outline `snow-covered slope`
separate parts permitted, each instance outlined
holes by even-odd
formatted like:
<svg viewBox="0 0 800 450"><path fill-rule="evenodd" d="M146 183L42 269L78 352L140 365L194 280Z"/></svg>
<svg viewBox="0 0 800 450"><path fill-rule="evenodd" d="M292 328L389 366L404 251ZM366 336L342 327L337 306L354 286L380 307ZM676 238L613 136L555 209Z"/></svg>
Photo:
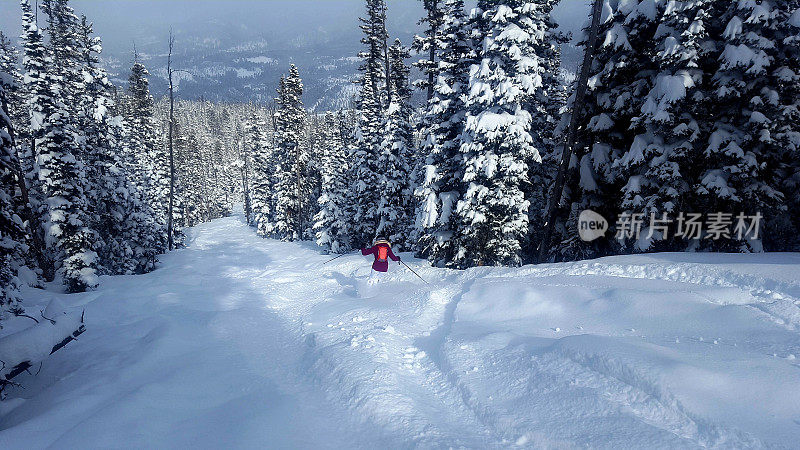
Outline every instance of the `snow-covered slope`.
<svg viewBox="0 0 800 450"><path fill-rule="evenodd" d="M800 255L711 255L677 254L618 257L589 262L508 269L481 268L460 272L431 268L421 261L409 262L431 284L427 286L399 266L393 266L383 285L367 286L369 261L353 254L322 266L326 258L309 245L261 240L235 216L196 227L189 248L164 256L162 267L149 275L106 278L97 292L71 296L27 290L28 302L45 305L52 296L86 312L86 333L47 360L38 376L23 374L0 407L0 448L239 448L532 447L661 448L797 446L800 433Z"/></svg>

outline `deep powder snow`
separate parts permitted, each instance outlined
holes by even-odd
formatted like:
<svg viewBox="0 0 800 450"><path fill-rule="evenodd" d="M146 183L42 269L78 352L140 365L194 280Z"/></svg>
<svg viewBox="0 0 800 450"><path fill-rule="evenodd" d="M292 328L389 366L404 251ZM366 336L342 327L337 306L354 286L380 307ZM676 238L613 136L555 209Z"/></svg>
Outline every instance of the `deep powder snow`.
<svg viewBox="0 0 800 450"><path fill-rule="evenodd" d="M86 333L45 361L38 376L23 374L0 407L0 448L233 448L532 447L663 448L796 446L800 437L800 254L744 255L668 254L616 257L587 262L508 268L477 268L461 272L430 268L424 261L408 263L432 284L426 285L394 262L381 285L367 285L371 260L354 254L320 267L325 258L312 245L261 240L236 216L195 227L188 248L163 256L160 270L141 276L104 277L98 291L72 295L30 289L25 292L30 311L58 297L66 307L86 310Z"/></svg>

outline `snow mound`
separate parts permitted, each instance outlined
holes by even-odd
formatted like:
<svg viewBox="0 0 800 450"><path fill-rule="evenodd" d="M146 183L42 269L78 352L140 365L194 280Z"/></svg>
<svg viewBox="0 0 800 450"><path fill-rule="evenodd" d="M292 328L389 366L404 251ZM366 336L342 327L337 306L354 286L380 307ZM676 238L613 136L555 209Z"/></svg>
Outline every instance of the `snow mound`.
<svg viewBox="0 0 800 450"><path fill-rule="evenodd" d="M24 369L45 360L52 353L83 332L83 311L68 311L58 299L53 299L41 313L41 319L34 325L16 332L0 337L0 377L7 379L17 374L19 369ZM17 322L31 319L19 317Z"/></svg>

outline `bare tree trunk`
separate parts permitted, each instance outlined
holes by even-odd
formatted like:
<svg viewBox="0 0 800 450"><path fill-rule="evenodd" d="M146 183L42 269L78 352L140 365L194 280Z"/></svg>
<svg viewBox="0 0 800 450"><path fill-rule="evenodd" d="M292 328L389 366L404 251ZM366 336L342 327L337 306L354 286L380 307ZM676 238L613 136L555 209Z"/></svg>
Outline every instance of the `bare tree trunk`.
<svg viewBox="0 0 800 450"><path fill-rule="evenodd" d="M248 224L250 224L252 220L252 213L249 189L249 155L246 146L241 144L241 151L243 156L242 179L244 203L244 210L246 218Z"/></svg>
<svg viewBox="0 0 800 450"><path fill-rule="evenodd" d="M561 201L566 175L573 151L576 145L578 127L581 122L588 82L589 73L593 59L600 25L600 18L603 0L595 0L593 5L592 18L589 34L585 49L584 56L579 77L576 83L576 95L573 105L571 118L559 168L550 197L544 231L538 253L538 263L544 262L546 257L556 218L558 207Z"/></svg>
<svg viewBox="0 0 800 450"><path fill-rule="evenodd" d="M392 93L391 76L392 78L389 54L388 33L386 25L387 9L386 1L384 0L383 3L383 21L382 25L383 37L383 44L385 64L385 71L387 99L387 107L392 101Z"/></svg>
<svg viewBox="0 0 800 450"><path fill-rule="evenodd" d="M26 182L26 178L20 161L20 157L17 151L16 139L13 125L9 120L8 125L8 133L11 140L11 145L15 152L13 169L16 173L16 178L18 187L21 193L23 204L23 213L28 224L29 231L33 242L33 251L43 277L48 282L53 280L55 276L55 270L53 262L47 257L45 239L44 241L43 230L39 217L35 215L31 207L29 191ZM2 106L4 110L9 111L7 102L4 97ZM32 138L32 151L35 151L35 142Z"/></svg>
<svg viewBox="0 0 800 450"><path fill-rule="evenodd" d="M170 29L169 43L168 64L169 92L170 104L168 137L169 153L170 179L168 218L167 224L168 232L168 248L171 252L174 248L173 231L173 217L174 195L175 174L174 165L173 136L174 120L174 96L173 73L171 63L171 59L174 42L174 37Z"/></svg>
<svg viewBox="0 0 800 450"><path fill-rule="evenodd" d="M431 100L434 94L434 87L435 79L434 72L435 71L431 70L428 75L427 99ZM432 42L431 45L429 59L435 65L435 54L436 50L435 46ZM435 43L435 38L433 40Z"/></svg>
<svg viewBox="0 0 800 450"><path fill-rule="evenodd" d="M273 150L277 145L276 139L277 135L277 120L276 118L277 106L274 101L269 104L267 108L269 112L272 123L272 144Z"/></svg>
<svg viewBox="0 0 800 450"><path fill-rule="evenodd" d="M434 21L435 11L439 8L438 0L425 1L428 12L428 19L431 31L429 46L429 61L431 65L429 68L428 78L427 97L428 100L432 99L434 92L434 85L435 79L433 67L436 62L436 53L437 49L436 42L437 42L436 37L438 30L434 28Z"/></svg>

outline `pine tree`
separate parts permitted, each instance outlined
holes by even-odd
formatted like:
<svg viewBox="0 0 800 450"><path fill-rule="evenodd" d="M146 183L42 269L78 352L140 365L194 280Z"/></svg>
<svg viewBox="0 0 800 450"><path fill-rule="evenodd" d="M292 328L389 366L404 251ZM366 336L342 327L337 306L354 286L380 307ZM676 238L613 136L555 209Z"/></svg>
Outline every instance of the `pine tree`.
<svg viewBox="0 0 800 450"><path fill-rule="evenodd" d="M351 173L349 177L352 181L351 194L351 202L354 212L353 242L359 244L373 241L378 224L377 215L377 207L379 199L379 187L377 175L380 171L377 161L381 139L382 109L378 98L379 92L374 91L374 85L371 80L372 74L368 73L364 75L358 110L358 125L355 136L356 141L353 153L353 159L350 169Z"/></svg>
<svg viewBox="0 0 800 450"><path fill-rule="evenodd" d="M538 0L529 3L526 8L529 15L526 23L532 37L530 43L533 53L537 56L540 67L538 75L541 79L541 84L528 99L523 107L531 114L532 122L530 129L533 145L541 159L534 158L528 161L530 187L526 194L526 199L530 202L529 211L529 239L531 246L525 253L534 254L540 242L546 219L547 201L551 184L555 178L559 159L556 127L565 103L565 87L561 78L561 45L567 42L566 36L557 31L558 26L550 16L557 0Z"/></svg>
<svg viewBox="0 0 800 450"><path fill-rule="evenodd" d="M466 190L464 186L460 150L465 114L464 102L469 84L469 69L475 58L463 0L445 0L441 51L439 56L438 73L433 96L425 107L420 123L422 138L415 172L416 224L415 240L418 255L427 258L437 266L455 259L456 242L454 235L458 225L456 216L453 212L462 192Z"/></svg>
<svg viewBox="0 0 800 450"><path fill-rule="evenodd" d="M439 72L439 63L437 59L440 51L447 48L445 33L443 28L447 15L445 4L447 0L422 0L426 15L420 20L420 24L426 26L423 36L415 36L412 48L415 52L426 56L413 64L427 77L414 83L415 87L425 91L429 101L434 95L434 89Z"/></svg>
<svg viewBox="0 0 800 450"><path fill-rule="evenodd" d="M114 143L110 130L108 113L111 103L108 93L111 89L105 73L99 66L100 40L93 35L91 24L83 17L80 26L79 44L82 55L83 77L83 89L80 93L78 109L87 182L87 216L92 228L97 234L94 245L99 257L98 268L102 274L132 273L133 264L128 260L133 252L126 240L125 231L129 224L125 221L129 194L125 177L117 160L118 150L113 147Z"/></svg>
<svg viewBox="0 0 800 450"><path fill-rule="evenodd" d="M350 234L351 224L348 219L347 190L349 184L346 178L348 167L346 141L349 137L343 128L344 114L340 112L335 116L331 113L326 113L321 131L322 163L321 171L322 181L322 190L318 202L320 209L315 218L314 228L316 232L316 243L330 253L345 253L351 249Z"/></svg>
<svg viewBox="0 0 800 450"><path fill-rule="evenodd" d="M258 234L262 236L268 236L272 234L273 206L273 183L275 178L271 144L266 133L267 124L253 113L245 128L247 152L252 162L252 172L251 193L253 217L252 225L256 227Z"/></svg>
<svg viewBox="0 0 800 450"><path fill-rule="evenodd" d="M284 240L299 240L303 238L311 221L311 217L306 217L307 204L310 200L309 181L307 175L309 156L303 137L305 128L306 116L302 101L303 86L296 66L292 65L289 74L283 81L277 101L279 109L276 113L277 157L279 163L276 167L275 199L275 214L273 234L276 238Z"/></svg>
<svg viewBox="0 0 800 450"><path fill-rule="evenodd" d="M185 245L186 235L184 228L187 222L184 212L185 207L184 202L186 187L182 175L185 169L180 164L180 159L179 154L181 150L180 146L185 143L185 138L181 131L181 124L176 118L173 131L174 144L175 148L173 149L174 165L173 197L172 214L173 218L172 229L173 248L180 248Z"/></svg>
<svg viewBox="0 0 800 450"><path fill-rule="evenodd" d="M388 55L386 25L386 6L384 0L366 0L366 17L360 18L363 35L362 42L366 48L359 55L362 59L360 70L362 74L359 80L360 90L358 101L358 122L355 138L356 142L349 176L352 182L350 203L353 209L353 221L354 225L351 238L354 245L370 242L375 238L380 221L378 210L380 195L379 175L382 169L377 165L383 139L383 119L391 83L387 79Z"/></svg>
<svg viewBox="0 0 800 450"><path fill-rule="evenodd" d="M10 180L15 181L19 196L17 204L20 217L27 224L26 231L29 237L29 251L26 255L26 264L39 269L43 278L50 282L54 276L54 268L48 256L44 236L44 228L41 224L41 215L33 211L41 211L42 199L40 190L31 191L38 188L38 176L34 169L34 158L30 151L30 120L27 110L23 78L17 66L18 52L11 42L0 31L0 73L5 74L0 82L4 90L5 109L9 118L7 133L12 142L13 149L9 156L12 167L13 176Z"/></svg>
<svg viewBox="0 0 800 450"><path fill-rule="evenodd" d="M128 92L130 102L127 119L130 129L130 139L129 148L138 155L137 167L134 175L136 182L147 195L147 202L154 215L155 229L155 247L158 253L163 253L167 247L167 214L169 190L168 158L164 149L156 144L155 139L156 133L154 119L154 101L149 91L148 71L143 64L136 59L131 69Z"/></svg>
<svg viewBox="0 0 800 450"><path fill-rule="evenodd" d="M466 101L465 138L460 149L464 159L464 181L468 186L457 206L460 245L451 264L460 268L478 265L518 265L522 263L524 250L527 244L530 202L523 193L530 189L529 167L542 161L530 135L532 119L525 106L538 89L542 88L542 72L545 67L533 44L540 38L541 23L535 19L541 4L519 1L480 1L474 25L483 37L479 61L470 68L469 93Z"/></svg>
<svg viewBox="0 0 800 450"><path fill-rule="evenodd" d="M776 30L776 50L775 60L769 73L778 96L777 114L772 120L775 145L779 150L781 160L775 173L786 201L786 210L776 217L765 235L765 246L771 251L800 250L800 131L798 125L800 121L800 0L776 2L776 17L772 23Z"/></svg>
<svg viewBox="0 0 800 450"><path fill-rule="evenodd" d="M646 217L677 219L682 206L686 206L691 185L685 180L688 159L694 155L700 133L700 125L695 116L692 106L699 98L703 74L699 68L700 46L707 37L708 7L701 2L669 5L666 9L649 9L647 15L641 14L646 20L634 20L637 9L628 14L622 10L620 16L625 18L625 24L641 24L633 40L636 51L642 55L637 61L637 68L646 67L648 79L643 79L628 98L638 94L634 102L639 109L631 119L628 149L612 163L612 174L623 183L623 199L619 207L630 214L641 214ZM682 245L673 237L669 239L655 234L649 239L642 239L634 243L634 249L676 249ZM650 234L649 227L644 227L644 233ZM651 66L649 60L657 64Z"/></svg>
<svg viewBox="0 0 800 450"><path fill-rule="evenodd" d="M251 134L244 132L245 127L240 123L236 123L236 134L244 137L241 144L237 143L236 147L238 151L238 156L235 165L239 169L243 204L243 210L246 222L252 226L255 222L252 204L252 190L253 168L251 152L245 137ZM251 123L254 116L254 113L251 117Z"/></svg>
<svg viewBox="0 0 800 450"><path fill-rule="evenodd" d="M17 277L17 269L26 263L24 256L27 250L24 226L19 214L20 200L16 195L17 155L11 138L12 122L7 107L9 103L7 95L8 87L15 85L15 81L10 73L6 72L6 67L0 67L0 328L5 311L21 312L19 287L21 283Z"/></svg>
<svg viewBox="0 0 800 450"><path fill-rule="evenodd" d="M656 206L655 198L644 200L643 189L659 189L657 181L644 179L640 174L651 169L649 158L658 151L655 145L648 146L652 140L645 132L634 142L637 134L631 125L651 126L642 113L646 97L655 84L653 75L657 74L656 54L658 46L654 38L658 25L657 18L664 14L663 4L645 0L606 5L601 21L598 44L590 71L589 88L583 108L583 116L587 122L579 134L579 142L584 144L576 150L567 190L570 197L568 217L560 237L561 247L558 252L566 259L600 256L621 251L623 247L636 245L636 242L600 239L591 243L581 242L578 238L577 220L580 213L588 208L612 220L611 234L615 232L613 223L622 211L622 203L634 214L646 205ZM670 161L665 161L665 168L653 168L653 174L666 169ZM623 191L623 202L619 201L619 191Z"/></svg>
<svg viewBox="0 0 800 450"><path fill-rule="evenodd" d="M775 38L777 24L773 2L744 1L733 4L711 4L709 34L716 41L716 45L704 44L703 49L714 49L701 60L703 70L710 75L708 93L696 106L706 119L700 151L702 170L694 186L695 210L752 215L758 212L772 212L773 206L782 200L780 193L775 190L767 174L775 170L777 165L775 158L781 151L773 137L773 120L778 114L778 94L775 90L770 75L778 43ZM761 243L732 238L715 240L705 239L700 244L714 250L733 251L761 250ZM707 57L714 57L714 62L706 61Z"/></svg>
<svg viewBox="0 0 800 450"><path fill-rule="evenodd" d="M322 128L320 124L325 118L319 114L310 113L307 118L305 129L305 138L308 155L308 164L306 170L307 187L306 192L308 200L305 203L305 208L303 212L305 222L303 240L316 240L316 232L314 228L316 223L316 216L320 211L320 206L318 200L322 194L322 179L324 151L322 147Z"/></svg>
<svg viewBox="0 0 800 450"><path fill-rule="evenodd" d="M132 273L141 274L154 270L158 254L159 254L157 229L154 214L149 205L146 193L141 185L137 181L137 173L141 171L136 148L130 148L130 128L120 113L117 103L111 103L108 122L110 141L110 148L116 150L115 159L118 170L124 171L127 190L127 195L124 200L125 208L116 210L123 215L117 222L124 224L120 240L123 244L123 249L128 256L123 264L119 266L119 273Z"/></svg>
<svg viewBox="0 0 800 450"><path fill-rule="evenodd" d="M46 66L47 59L41 36L28 1L22 1L25 44L25 79L29 95L28 99L31 115L31 128L36 158L39 168L38 173L44 197L47 201L49 225L48 232L61 265L60 270L64 283L70 292L78 292L97 286L97 256L92 247L94 232L89 229L86 215L85 178L79 161L76 156L81 150L77 140L78 134L71 121L70 111L64 101L69 100L60 89L65 81L51 73Z"/></svg>
<svg viewBox="0 0 800 450"><path fill-rule="evenodd" d="M398 39L389 49L389 75L391 96L392 100L386 112L387 116L383 128L385 136L381 143L377 160L379 197L376 214L378 222L376 231L377 235L386 237L400 248L410 248L409 237L413 214L412 209L409 164L415 155L414 151L411 99L411 90L409 86L409 70L404 61L410 57L408 51Z"/></svg>
<svg viewBox="0 0 800 450"><path fill-rule="evenodd" d="M8 107L8 114L16 134L17 145L27 141L27 133L28 121L24 106L25 102L24 87L22 76L18 68L19 53L10 39L0 30L0 72L5 73L5 96Z"/></svg>
<svg viewBox="0 0 800 450"><path fill-rule="evenodd" d="M779 74L787 75L779 55L784 54L786 32L780 29L790 22L791 9L782 2L720 2L701 0L689 2L625 2L607 7L602 31L604 38L593 69L592 94L587 102L589 122L582 140L593 144L581 154L573 193L577 193L566 233L577 237L576 216L587 207L613 218L622 213L641 214L647 224L653 218L671 222L668 240L644 226L639 239L614 240L609 244L574 244L565 249L572 257L634 251L702 249L732 251L760 250L760 242L732 235L721 239L691 239L676 235L679 213L726 213L733 220L738 214L778 216L776 208L781 202L780 182L786 167L785 145L777 139L782 103L792 105L793 95L781 96ZM616 193L624 193L620 202Z"/></svg>
<svg viewBox="0 0 800 450"><path fill-rule="evenodd" d="M23 73L19 74L17 78L18 88L9 90L12 122L17 133L16 139L18 158L20 165L20 170L24 175L24 183L27 187L28 201L31 211L29 220L32 228L31 232L39 237L37 239L41 244L39 251L43 258L49 257L49 252L44 243L45 223L47 219L47 207L39 178L39 168L36 163L35 144L32 133L37 124L32 122L33 116L29 99L30 93L28 88L29 84L24 81L24 76L29 73L30 81L38 79L45 69L45 62L46 52L43 46L41 32L36 27L36 35L28 34L25 28L25 20L33 20L34 14L27 16L23 15ZM55 275L53 264L40 264L45 281L52 281ZM4 66L13 74L16 57L12 54L11 58L5 58ZM23 13L26 7L25 2L22 2ZM18 107L13 106L16 102L20 102ZM19 94L14 100L14 93Z"/></svg>
<svg viewBox="0 0 800 450"><path fill-rule="evenodd" d="M366 0L366 18L358 18L362 25L360 27L364 35L361 41L367 48L359 54L363 61L360 70L364 73L370 75L369 80L377 102L384 106L390 99L390 84L388 70L389 61L388 50L388 36L386 24L386 0Z"/></svg>
<svg viewBox="0 0 800 450"><path fill-rule="evenodd" d="M113 212L116 208L114 194L123 184L112 171L114 167L114 153L109 147L110 136L106 120L110 101L105 92L110 88L104 72L99 66L100 40L93 36L92 25L83 17L78 29L79 33L75 42L81 54L82 78L81 91L76 92L77 107L76 112L79 128L83 138L81 151L87 180L87 215L97 233L95 237L95 248L99 255L98 268L101 273L113 273L115 269L107 266L114 263L113 248L121 244L114 241L117 236Z"/></svg>
<svg viewBox="0 0 800 450"><path fill-rule="evenodd" d="M58 92L69 113L68 120L76 129L80 130L81 111L79 106L81 93L84 89L81 68L83 56L80 49L79 37L81 33L79 19L70 5L68 0L42 0L41 9L47 16L47 32L49 39L47 43L48 53L52 60L52 72L59 75L54 79L58 82ZM81 152L75 156L83 158L83 147Z"/></svg>

